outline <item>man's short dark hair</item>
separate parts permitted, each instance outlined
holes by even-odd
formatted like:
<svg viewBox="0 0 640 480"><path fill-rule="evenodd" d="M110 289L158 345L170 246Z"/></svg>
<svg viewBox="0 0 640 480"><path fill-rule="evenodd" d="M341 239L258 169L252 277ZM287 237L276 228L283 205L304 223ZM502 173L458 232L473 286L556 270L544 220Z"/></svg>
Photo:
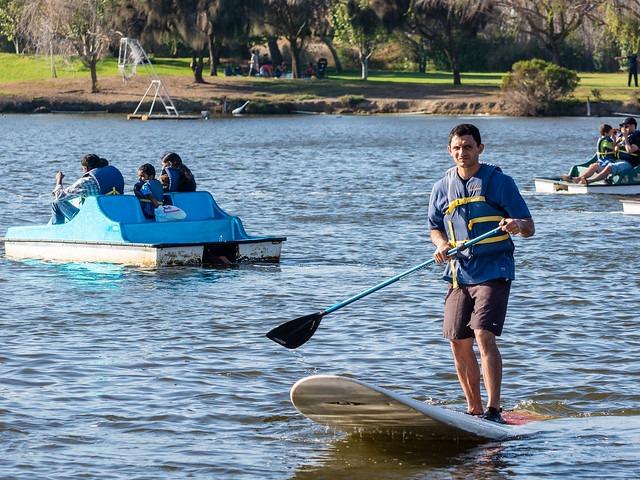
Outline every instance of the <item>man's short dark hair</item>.
<svg viewBox="0 0 640 480"><path fill-rule="evenodd" d="M482 143L481 139L481 135L479 129L475 125L471 124L459 124L451 130L448 140L448 144L450 145L453 137L456 136L463 137L461 136L469 135L473 137L477 145L479 145Z"/></svg>
<svg viewBox="0 0 640 480"><path fill-rule="evenodd" d="M98 155L89 153L83 156L81 160L81 165L87 168L88 171L105 166L104 163L105 160L100 158Z"/></svg>

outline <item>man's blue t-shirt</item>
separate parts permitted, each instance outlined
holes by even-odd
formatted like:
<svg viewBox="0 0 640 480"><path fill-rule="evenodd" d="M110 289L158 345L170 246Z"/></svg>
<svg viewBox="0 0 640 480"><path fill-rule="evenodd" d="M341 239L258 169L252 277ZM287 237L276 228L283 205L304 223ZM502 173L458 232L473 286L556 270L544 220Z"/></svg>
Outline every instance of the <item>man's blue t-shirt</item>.
<svg viewBox="0 0 640 480"><path fill-rule="evenodd" d="M513 280L515 276L515 266L513 254L509 252L485 255L466 257L459 257L457 279L460 284L476 284L497 279ZM505 217L518 219L531 218L531 214L514 181L510 176L496 170L489 181L485 195L488 202L494 206L502 209L506 213ZM430 230L439 230L447 233L449 228L445 228L444 215L449 204L446 177L436 182L432 190L429 203L428 224ZM447 264L443 279L452 282L450 263ZM466 181L465 183L465 196L466 194Z"/></svg>

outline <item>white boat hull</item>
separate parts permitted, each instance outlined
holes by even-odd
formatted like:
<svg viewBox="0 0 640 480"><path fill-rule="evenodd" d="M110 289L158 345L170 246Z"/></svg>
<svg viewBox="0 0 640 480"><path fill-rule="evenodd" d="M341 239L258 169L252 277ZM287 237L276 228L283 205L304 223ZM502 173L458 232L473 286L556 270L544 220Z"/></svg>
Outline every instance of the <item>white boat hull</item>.
<svg viewBox="0 0 640 480"><path fill-rule="evenodd" d="M139 244L122 244L102 242L75 242L37 241L5 239L5 257L16 260L33 259L60 262L92 262L109 263L140 267L153 268L186 265L227 265L231 263L255 263L259 262L274 263L279 262L281 251L281 242L247 242L243 243L186 245L158 246Z"/></svg>
<svg viewBox="0 0 640 480"><path fill-rule="evenodd" d="M622 200L623 208L623 213L625 214L629 214L640 215L640 201L638 200Z"/></svg>
<svg viewBox="0 0 640 480"><path fill-rule="evenodd" d="M534 178L536 192L541 193L556 193L579 194L600 194L623 195L631 195L640 194L640 184L618 184L612 185L602 182L598 182L587 185L564 181L560 179L546 178Z"/></svg>

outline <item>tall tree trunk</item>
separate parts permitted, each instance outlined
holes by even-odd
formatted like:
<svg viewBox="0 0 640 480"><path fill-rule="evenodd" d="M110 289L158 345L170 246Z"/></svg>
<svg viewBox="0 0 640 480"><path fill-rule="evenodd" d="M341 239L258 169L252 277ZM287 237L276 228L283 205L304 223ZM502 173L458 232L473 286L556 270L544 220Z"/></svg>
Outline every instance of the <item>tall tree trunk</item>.
<svg viewBox="0 0 640 480"><path fill-rule="evenodd" d="M332 56L335 67L336 73L341 73L343 69L339 57L338 53L333 43L332 37L328 36L323 36L319 39L326 45L330 52Z"/></svg>
<svg viewBox="0 0 640 480"><path fill-rule="evenodd" d="M358 52L361 65L361 80L368 80L368 61L372 53L365 49L360 49Z"/></svg>
<svg viewBox="0 0 640 480"><path fill-rule="evenodd" d="M560 47L559 43L555 42L553 42L550 46L551 58L552 62L557 65L561 66L561 56Z"/></svg>
<svg viewBox="0 0 640 480"><path fill-rule="evenodd" d="M13 41L15 49L15 52L18 56L20 53L20 43L18 38L16 34L16 36Z"/></svg>
<svg viewBox="0 0 640 480"><path fill-rule="evenodd" d="M91 58L89 62L90 73L91 77L91 85L92 83L91 92L94 93L98 93L99 89L98 90L97 68L96 69L97 63L97 59L95 58Z"/></svg>
<svg viewBox="0 0 640 480"><path fill-rule="evenodd" d="M279 48L276 37L269 37L267 43L270 57L274 66L282 63L283 59L282 54Z"/></svg>
<svg viewBox="0 0 640 480"><path fill-rule="evenodd" d="M192 59L191 65L194 75L194 83L205 83L202 72L203 70L203 64L204 64L202 51L194 51Z"/></svg>
<svg viewBox="0 0 640 480"><path fill-rule="evenodd" d="M300 71L299 64L301 48L302 46L298 44L298 38L287 38L290 45L291 55L292 56L291 60L292 66L292 78L300 78Z"/></svg>
<svg viewBox="0 0 640 480"><path fill-rule="evenodd" d="M210 34L208 37L209 61L210 61L210 76L217 76L217 72L219 56L219 51L215 36L214 34Z"/></svg>
<svg viewBox="0 0 640 480"><path fill-rule="evenodd" d="M421 73L426 73L427 61L427 55L422 52L421 52L417 54L417 58L418 72Z"/></svg>
<svg viewBox="0 0 640 480"><path fill-rule="evenodd" d="M363 80L367 80L368 78L368 58L366 57L361 57L361 79Z"/></svg>
<svg viewBox="0 0 640 480"><path fill-rule="evenodd" d="M55 64L55 58L53 52L53 44L51 40L49 44L50 48L50 72L51 78L57 78L57 74Z"/></svg>
<svg viewBox="0 0 640 480"><path fill-rule="evenodd" d="M460 68L457 57L454 52L449 51L445 51L448 60L453 74L453 85L461 85L461 73Z"/></svg>

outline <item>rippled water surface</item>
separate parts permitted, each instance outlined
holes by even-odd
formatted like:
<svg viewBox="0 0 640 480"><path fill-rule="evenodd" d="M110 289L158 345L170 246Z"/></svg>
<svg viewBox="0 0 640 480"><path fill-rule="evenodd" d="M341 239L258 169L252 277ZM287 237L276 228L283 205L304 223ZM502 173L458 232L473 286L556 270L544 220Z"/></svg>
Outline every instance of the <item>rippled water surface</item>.
<svg viewBox="0 0 640 480"><path fill-rule="evenodd" d="M46 222L55 170L63 169L72 181L79 173L79 156L93 150L120 167L131 187L138 164L157 163L164 150L177 150L196 175L199 188L211 191L223 209L242 218L249 233L287 235L281 265L223 270L184 268L149 271L103 265L0 261L0 332L0 477L33 479L282 478L317 479L562 477L575 478L637 478L640 474L640 330L638 326L638 217L624 216L617 196L536 195L532 177L560 173L591 156L600 119L529 119L398 116L361 117L309 116L173 122L131 122L112 116L0 116L0 148L3 170L0 180L0 236L12 225ZM452 162L444 152L448 131L458 122L471 120L481 128L486 149L483 160L498 164L517 180L534 216L538 233L531 240L516 239L518 271L501 346L505 365L503 407L522 408L550 416L537 435L524 439L467 446L389 440L366 441L324 429L296 413L287 396L292 383L312 373L344 374L457 409L465 408L448 347L440 332L445 286L438 267L428 268L326 317L310 343L291 352L266 339L263 334L278 323L327 307L429 258L433 250L427 240L426 209L430 187Z"/></svg>

